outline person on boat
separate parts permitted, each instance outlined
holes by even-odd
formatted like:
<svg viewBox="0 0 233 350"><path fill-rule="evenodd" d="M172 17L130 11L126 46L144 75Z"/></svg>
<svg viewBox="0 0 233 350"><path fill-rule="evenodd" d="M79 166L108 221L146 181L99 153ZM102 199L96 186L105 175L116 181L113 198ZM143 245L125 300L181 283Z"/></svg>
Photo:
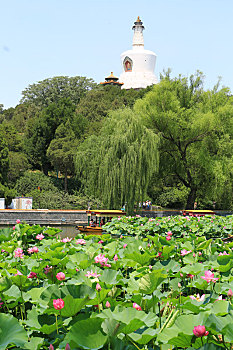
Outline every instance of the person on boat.
<svg viewBox="0 0 233 350"><path fill-rule="evenodd" d="M96 227L96 225L93 220L92 218L90 221L90 226L92 227Z"/></svg>

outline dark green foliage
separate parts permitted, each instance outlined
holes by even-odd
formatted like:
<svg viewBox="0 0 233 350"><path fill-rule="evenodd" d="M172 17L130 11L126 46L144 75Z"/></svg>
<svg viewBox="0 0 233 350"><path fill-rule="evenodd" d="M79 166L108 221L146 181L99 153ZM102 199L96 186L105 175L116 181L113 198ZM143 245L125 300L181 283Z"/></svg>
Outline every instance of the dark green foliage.
<svg viewBox="0 0 233 350"><path fill-rule="evenodd" d="M145 93L152 89L151 87L137 91L133 89L127 90L122 90L116 86L105 86L98 85L96 88L88 92L80 101L78 105L76 110L76 114L84 117L87 121L89 125L88 126L87 134L98 134L103 124L105 119L108 115L111 110L115 110L127 107L133 107L136 100L143 97Z"/></svg>
<svg viewBox="0 0 233 350"><path fill-rule="evenodd" d="M125 203L127 203L127 211L132 212L135 202L145 195L151 176L156 172L158 165L158 160L157 147L158 137L143 126L140 117L128 109L113 111L101 130L99 137L91 136L79 147L76 158L76 167L77 173L80 177L87 192L101 198L107 208L118 209Z"/></svg>
<svg viewBox="0 0 233 350"><path fill-rule="evenodd" d="M231 147L233 138L232 131L233 131L232 124L233 107L228 88L219 91L214 90L205 92L203 89L203 77L199 72L195 77L191 75L190 79L180 77L172 80L168 77L164 78L160 84L155 85L152 91L147 94L143 100L136 102L135 110L140 113L143 117L147 126L160 136L160 178L168 178L168 183L175 183L179 182L185 186L189 191L186 206L188 208L193 208L194 201L199 197L207 196L213 199L217 192L222 193L224 187L231 178L230 164L232 163L232 153L224 153L225 158L220 156L219 147L223 142L224 148ZM227 131L228 137L227 141L224 134ZM232 193L232 188L227 189Z"/></svg>
<svg viewBox="0 0 233 350"><path fill-rule="evenodd" d="M50 164L46 153L51 141L53 140L57 128L61 123L65 123L68 119L73 120L73 116L75 109L75 105L68 99L63 99L57 103L53 103L43 110L39 116L36 120L28 124L28 126L24 143L25 152L26 152L32 165L38 168L42 168L45 174L47 175Z"/></svg>
<svg viewBox="0 0 233 350"><path fill-rule="evenodd" d="M30 170L30 165L28 161L27 157L24 153L20 152L11 152L10 150L9 155L9 166L7 180L8 178L8 184L9 182L13 187L17 179L21 177L29 168Z"/></svg>
<svg viewBox="0 0 233 350"><path fill-rule="evenodd" d="M57 129L55 134L55 138L51 142L47 151L47 155L50 161L54 168L60 171L64 174L65 178L65 184L64 182L65 191L67 191L67 176L74 174L74 155L78 144L78 140L76 139L72 128L69 120L64 124L62 123Z"/></svg>
<svg viewBox="0 0 233 350"><path fill-rule="evenodd" d="M33 197L33 208L62 209L87 209L88 203L94 207L101 206L101 202L97 199L91 198L92 196L86 197L77 193L74 195L70 195L64 192L55 185L57 182L54 178L46 176L42 173L38 171L37 172L27 171L16 183L15 190L18 196Z"/></svg>
<svg viewBox="0 0 233 350"><path fill-rule="evenodd" d="M9 151L7 145L7 135L6 135L4 127L1 125L0 126L0 183L4 184L7 180L7 176L9 165Z"/></svg>
<svg viewBox="0 0 233 350"><path fill-rule="evenodd" d="M85 77L75 76L77 77L59 76L57 77L49 78L34 84L32 84L22 92L22 96L21 103L27 102L31 104L35 104L41 108L47 107L53 103L58 103L60 99L69 98L74 104L78 103L81 97L83 97L86 92L91 89L96 85L93 80Z"/></svg>

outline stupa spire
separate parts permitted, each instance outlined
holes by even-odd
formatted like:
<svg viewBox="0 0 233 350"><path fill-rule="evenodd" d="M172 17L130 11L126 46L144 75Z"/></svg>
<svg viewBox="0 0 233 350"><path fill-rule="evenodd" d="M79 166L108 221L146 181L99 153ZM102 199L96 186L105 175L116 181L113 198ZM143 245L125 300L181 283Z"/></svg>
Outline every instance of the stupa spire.
<svg viewBox="0 0 233 350"><path fill-rule="evenodd" d="M143 23L140 18L139 15L137 19L134 23L134 26L131 28L134 30L133 43L133 48L142 47L144 47L144 43L143 32L144 28Z"/></svg>

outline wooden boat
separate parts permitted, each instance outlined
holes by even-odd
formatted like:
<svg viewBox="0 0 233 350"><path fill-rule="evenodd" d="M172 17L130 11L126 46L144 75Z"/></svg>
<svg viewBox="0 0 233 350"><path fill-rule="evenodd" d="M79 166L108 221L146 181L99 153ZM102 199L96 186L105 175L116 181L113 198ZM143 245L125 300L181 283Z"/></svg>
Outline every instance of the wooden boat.
<svg viewBox="0 0 233 350"><path fill-rule="evenodd" d="M183 210L182 212L184 216L188 216L197 217L208 215L215 215L216 213L214 211L210 210Z"/></svg>
<svg viewBox="0 0 233 350"><path fill-rule="evenodd" d="M103 231L103 230L102 226L108 222L114 217L120 217L126 215L126 213L122 210L87 210L88 224L87 226L78 226L78 230L82 233L88 235L102 235Z"/></svg>

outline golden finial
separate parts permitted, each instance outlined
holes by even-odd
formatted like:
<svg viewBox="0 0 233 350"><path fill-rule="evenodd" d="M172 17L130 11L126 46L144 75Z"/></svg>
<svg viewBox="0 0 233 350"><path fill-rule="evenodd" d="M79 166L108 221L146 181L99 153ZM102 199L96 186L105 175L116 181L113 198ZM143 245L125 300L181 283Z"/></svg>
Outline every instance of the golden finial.
<svg viewBox="0 0 233 350"><path fill-rule="evenodd" d="M139 15L137 18L137 22L141 22L140 17Z"/></svg>

